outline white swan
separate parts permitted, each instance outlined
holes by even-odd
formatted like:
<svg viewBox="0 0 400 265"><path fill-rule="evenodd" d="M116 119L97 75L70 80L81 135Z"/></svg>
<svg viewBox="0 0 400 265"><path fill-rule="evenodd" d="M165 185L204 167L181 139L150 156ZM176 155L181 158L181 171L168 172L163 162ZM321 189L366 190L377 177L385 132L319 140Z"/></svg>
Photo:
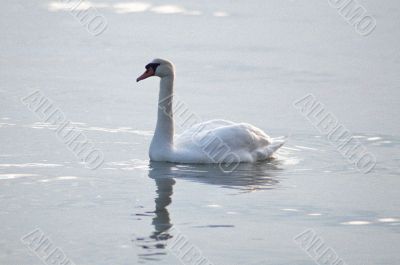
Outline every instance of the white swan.
<svg viewBox="0 0 400 265"><path fill-rule="evenodd" d="M155 161L160 161L184 163L223 163L254 162L268 159L278 149L283 145L284 141L274 141L260 129L246 123L235 123L230 121L220 120L213 120L197 124L185 131L181 134L174 137L174 123L172 106L174 78L175 73L173 64L166 60L160 59L156 59L145 66L146 70L141 76L137 78L137 82L152 76L156 76L161 77L158 106L158 115L156 129L151 143L149 152L150 160Z"/></svg>

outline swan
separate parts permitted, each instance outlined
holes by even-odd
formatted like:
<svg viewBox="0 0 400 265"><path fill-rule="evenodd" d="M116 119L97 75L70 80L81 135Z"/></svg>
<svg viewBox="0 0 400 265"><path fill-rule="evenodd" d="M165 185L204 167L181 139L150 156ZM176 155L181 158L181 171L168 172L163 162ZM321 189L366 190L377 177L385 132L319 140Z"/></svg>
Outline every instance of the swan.
<svg viewBox="0 0 400 265"><path fill-rule="evenodd" d="M137 82L153 76L160 77L160 84L158 106L157 121L155 131L149 149L149 156L151 161L182 163L199 163L204 164L208 163L231 164L245 162L251 163L262 160L266 160L285 143L283 140L273 140L260 129L252 125L245 123L236 123L224 120L212 120L196 124L179 135L174 135L174 129L173 106L172 107L175 72L175 68L172 62L162 59L155 59L145 66L145 72L137 78Z"/></svg>

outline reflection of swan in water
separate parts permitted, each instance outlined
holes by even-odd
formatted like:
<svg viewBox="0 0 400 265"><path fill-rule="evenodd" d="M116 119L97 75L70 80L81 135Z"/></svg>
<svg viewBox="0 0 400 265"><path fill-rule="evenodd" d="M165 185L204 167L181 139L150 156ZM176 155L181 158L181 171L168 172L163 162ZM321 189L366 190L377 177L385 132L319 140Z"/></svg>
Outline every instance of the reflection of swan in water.
<svg viewBox="0 0 400 265"><path fill-rule="evenodd" d="M258 190L273 189L279 182L276 177L280 170L276 161L267 162L263 162L252 164L240 164L235 171L228 173L223 173L218 165L208 164L203 165L195 164L176 164L160 162L151 162L149 166L149 177L155 180L156 188L155 208L153 212L155 214L152 223L154 230L149 237L137 237L134 241L145 250L146 248L146 252L138 255L143 260L157 260L160 255L165 255L167 251L165 250L168 239L172 238L171 228L173 227L167 207L172 203L173 187L176 183L175 179L181 179L220 186L226 188L237 189L243 191L251 191Z"/></svg>
<svg viewBox="0 0 400 265"><path fill-rule="evenodd" d="M154 260L156 256L161 255L165 255L165 252L160 252L160 250L164 249L166 244L166 240L172 237L168 232L168 231L172 226L167 208L166 208L172 201L171 197L173 193L173 185L175 184L175 180L168 174L160 174L156 173L156 169L150 166L149 177L154 179L156 183L156 189L155 208L153 212L156 216L153 218L152 225L154 226L154 230L151 235L147 238L136 238L140 246L145 249L148 249L147 253L143 254L139 254L139 257L145 260Z"/></svg>
<svg viewBox="0 0 400 265"><path fill-rule="evenodd" d="M225 188L236 189L245 192L259 190L272 189L275 185L279 183L276 176L279 172L277 162L273 161L267 162L258 162L253 164L249 163L242 163L232 172L225 173L220 169L218 165L209 164L197 165L187 165L183 164L179 165L169 166L173 178L186 180L208 184L217 185ZM166 164L163 165L165 168Z"/></svg>

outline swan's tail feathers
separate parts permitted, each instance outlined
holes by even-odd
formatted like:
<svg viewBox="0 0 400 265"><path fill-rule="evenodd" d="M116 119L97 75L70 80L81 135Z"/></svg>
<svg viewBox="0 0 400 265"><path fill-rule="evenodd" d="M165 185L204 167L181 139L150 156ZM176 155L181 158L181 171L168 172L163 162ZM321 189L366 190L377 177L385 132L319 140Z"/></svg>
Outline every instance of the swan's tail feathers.
<svg viewBox="0 0 400 265"><path fill-rule="evenodd" d="M271 157L280 147L282 147L285 142L285 140L283 139L276 139L272 141L272 143L267 146L266 151L266 155L267 157Z"/></svg>

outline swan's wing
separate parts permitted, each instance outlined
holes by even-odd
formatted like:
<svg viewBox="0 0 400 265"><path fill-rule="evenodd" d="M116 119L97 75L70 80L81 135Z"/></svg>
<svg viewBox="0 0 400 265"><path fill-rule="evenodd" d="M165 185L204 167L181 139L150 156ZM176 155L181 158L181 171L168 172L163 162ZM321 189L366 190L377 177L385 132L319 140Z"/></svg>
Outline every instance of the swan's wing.
<svg viewBox="0 0 400 265"><path fill-rule="evenodd" d="M215 119L213 120L212 120L196 124L184 131L181 135L193 135L193 133L197 133L201 131L207 131L215 129L221 127L225 126L234 125L235 123L230 121L219 119Z"/></svg>
<svg viewBox="0 0 400 265"><path fill-rule="evenodd" d="M219 119L215 119L213 120L212 120L196 124L184 131L180 134L175 136L174 143L176 146L180 146L185 147L193 141L192 137L197 136L202 136L209 133L209 132L225 126L234 125L235 123L230 121Z"/></svg>
<svg viewBox="0 0 400 265"><path fill-rule="evenodd" d="M249 124L243 123L236 123L220 120L214 120L204 123L198 124L186 131L175 139L175 145L178 150L185 150L186 152L201 153L207 152L210 153L217 152L217 150L224 150L235 155L243 162L252 162L265 159L271 156L283 143L272 143L271 138L260 129Z"/></svg>

